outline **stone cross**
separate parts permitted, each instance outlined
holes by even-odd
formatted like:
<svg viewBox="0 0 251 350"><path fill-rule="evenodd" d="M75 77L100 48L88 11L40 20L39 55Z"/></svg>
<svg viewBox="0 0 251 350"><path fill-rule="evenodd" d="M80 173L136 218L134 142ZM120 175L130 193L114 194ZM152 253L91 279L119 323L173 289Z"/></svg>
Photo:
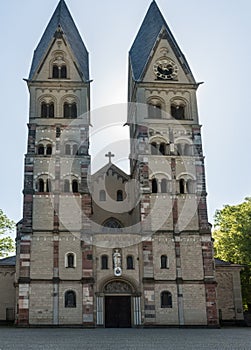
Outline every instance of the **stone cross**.
<svg viewBox="0 0 251 350"><path fill-rule="evenodd" d="M109 158L109 163L111 163L111 158L116 156L110 152L107 152L109 153L104 156Z"/></svg>

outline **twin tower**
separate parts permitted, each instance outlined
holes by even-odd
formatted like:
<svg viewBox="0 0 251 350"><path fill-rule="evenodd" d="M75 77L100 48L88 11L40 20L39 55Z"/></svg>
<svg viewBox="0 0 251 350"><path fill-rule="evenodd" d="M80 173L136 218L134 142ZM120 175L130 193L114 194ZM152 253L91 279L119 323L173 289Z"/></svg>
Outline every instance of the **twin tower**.
<svg viewBox="0 0 251 350"><path fill-rule="evenodd" d="M197 84L184 56L154 0L151 4L129 53L128 100L128 124L130 135L130 175L111 163L112 153L108 153L109 163L94 174L90 173L91 158L89 152L90 102L90 85L88 53L64 0L60 0L58 5L35 51L27 84L29 89L30 99L27 152L25 156L23 218L18 226L17 243L17 324L21 326L36 325L80 325L84 327L124 327L186 325L216 326L218 322L216 300L216 284L211 233L207 215L204 161L196 98Z"/></svg>

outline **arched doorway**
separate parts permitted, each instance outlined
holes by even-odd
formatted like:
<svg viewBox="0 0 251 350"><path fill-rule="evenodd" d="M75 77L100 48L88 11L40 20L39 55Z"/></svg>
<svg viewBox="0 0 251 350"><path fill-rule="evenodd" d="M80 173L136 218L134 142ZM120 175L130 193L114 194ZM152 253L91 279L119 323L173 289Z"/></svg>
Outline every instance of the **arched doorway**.
<svg viewBox="0 0 251 350"><path fill-rule="evenodd" d="M123 281L113 281L107 284L106 284L103 291L105 296L105 328L128 328L132 326L132 313L131 309L132 289L130 285Z"/></svg>
<svg viewBox="0 0 251 350"><path fill-rule="evenodd" d="M124 328L140 326L141 324L141 294L137 292L136 288L133 283L120 277L104 282L101 287L99 292L96 294L96 298L97 314L96 318L97 322L97 326L101 326L109 328Z"/></svg>

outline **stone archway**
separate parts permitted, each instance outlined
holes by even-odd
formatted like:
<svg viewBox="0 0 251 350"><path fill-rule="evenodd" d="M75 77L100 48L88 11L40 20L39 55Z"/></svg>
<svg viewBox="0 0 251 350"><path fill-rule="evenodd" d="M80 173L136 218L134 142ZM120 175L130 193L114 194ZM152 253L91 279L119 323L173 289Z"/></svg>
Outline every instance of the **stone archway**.
<svg viewBox="0 0 251 350"><path fill-rule="evenodd" d="M102 325L108 328L128 328L133 326L137 326L141 324L140 297L138 296L134 287L130 282L122 279L113 279L103 284L102 293L97 296L97 325Z"/></svg>
<svg viewBox="0 0 251 350"><path fill-rule="evenodd" d="M110 282L104 286L105 302L105 328L127 328L131 327L132 323L131 299L132 293L132 289L130 285L123 281L119 281L115 280Z"/></svg>

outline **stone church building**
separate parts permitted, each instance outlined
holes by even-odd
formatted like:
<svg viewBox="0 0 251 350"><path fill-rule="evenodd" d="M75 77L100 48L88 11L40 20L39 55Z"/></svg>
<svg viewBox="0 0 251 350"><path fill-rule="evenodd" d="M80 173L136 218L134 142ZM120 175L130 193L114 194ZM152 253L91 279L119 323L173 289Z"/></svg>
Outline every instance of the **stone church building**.
<svg viewBox="0 0 251 350"><path fill-rule="evenodd" d="M239 274L242 267L214 259L211 226L208 222L204 160L196 96L198 85L185 58L154 0L150 6L129 53L128 96L128 115L127 124L130 136L130 171L129 175L112 163L112 152L107 153L107 164L95 173L90 174L91 158L89 153L90 103L90 85L88 53L64 0L60 0L58 5L35 51L27 83L30 97L27 152L25 156L23 218L18 225L15 279L16 296L15 307L15 321L18 326L53 325L73 325L87 327L196 326L219 326L219 315L226 320L238 321L243 319ZM0 265L0 279L3 266L3 261Z"/></svg>

